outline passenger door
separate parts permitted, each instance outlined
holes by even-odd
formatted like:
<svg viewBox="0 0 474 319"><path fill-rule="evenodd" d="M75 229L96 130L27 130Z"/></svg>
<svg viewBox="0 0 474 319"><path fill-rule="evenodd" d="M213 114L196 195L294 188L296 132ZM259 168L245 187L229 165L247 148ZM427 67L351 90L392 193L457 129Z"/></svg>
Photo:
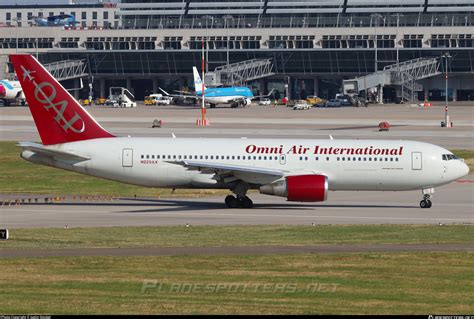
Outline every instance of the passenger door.
<svg viewBox="0 0 474 319"><path fill-rule="evenodd" d="M122 166L125 167L132 167L133 165L133 149L127 148L126 148L122 150Z"/></svg>
<svg viewBox="0 0 474 319"><path fill-rule="evenodd" d="M422 153L420 152L412 152L412 170L422 170Z"/></svg>

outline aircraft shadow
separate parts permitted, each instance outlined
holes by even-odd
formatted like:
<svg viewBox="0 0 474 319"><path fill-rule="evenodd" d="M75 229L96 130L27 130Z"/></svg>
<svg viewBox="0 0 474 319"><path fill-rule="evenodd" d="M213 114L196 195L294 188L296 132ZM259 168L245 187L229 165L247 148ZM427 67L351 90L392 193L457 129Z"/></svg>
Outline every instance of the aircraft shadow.
<svg viewBox="0 0 474 319"><path fill-rule="evenodd" d="M149 213L191 211L212 210L218 210L227 209L224 203L188 200L176 199L154 199L132 198L122 198L117 202L71 202L44 204L30 204L28 205L46 206L44 205L55 206L79 206L114 207L147 207L147 209L137 210L118 211L115 213ZM402 208L416 208L419 206L411 205L391 205L369 204L314 204L290 203L254 203L254 207L250 210L266 210L270 209L279 210L289 210L308 211L316 209L333 208L364 208L373 209ZM236 210L241 210L250 211L247 209L240 209L236 208ZM120 200L124 200L129 202L121 202Z"/></svg>
<svg viewBox="0 0 474 319"><path fill-rule="evenodd" d="M304 204L296 202L292 203L289 202L285 203L261 204L255 203L253 208L264 208L266 209L275 207L276 208L286 207L293 208L323 208L327 207L332 208L418 208L418 205L391 205L369 204ZM225 206L224 203L201 202L203 201L196 202L190 201L192 200L185 201L178 199L144 199L126 198L122 198L125 200L144 201L149 202L164 203L180 205L187 203L191 205L202 205L208 207L212 205L219 207Z"/></svg>
<svg viewBox="0 0 474 319"><path fill-rule="evenodd" d="M174 200L170 199L145 199L123 198L120 200L126 200L130 202L122 202L118 201L112 202L76 202L44 203L33 203L24 205L33 206L51 206L88 207L92 206L99 207L154 207L153 209L138 211L121 211L116 213L144 212L151 211L172 211L195 210L216 210L227 209L224 202L210 202L187 200L182 200L178 199ZM293 204L287 204L283 203L281 204L255 204L253 209L301 209L303 210L311 208L308 206L298 205L297 203Z"/></svg>

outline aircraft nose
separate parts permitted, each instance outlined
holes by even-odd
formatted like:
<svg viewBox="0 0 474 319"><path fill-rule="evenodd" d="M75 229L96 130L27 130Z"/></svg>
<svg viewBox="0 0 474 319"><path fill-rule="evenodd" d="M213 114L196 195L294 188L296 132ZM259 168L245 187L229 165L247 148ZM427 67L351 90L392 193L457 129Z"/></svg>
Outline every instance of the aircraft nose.
<svg viewBox="0 0 474 319"><path fill-rule="evenodd" d="M6 93L6 90L3 84L0 84L0 98L1 98L5 97Z"/></svg>
<svg viewBox="0 0 474 319"><path fill-rule="evenodd" d="M462 176L465 176L469 174L470 170L469 166L465 163L463 161L461 169Z"/></svg>

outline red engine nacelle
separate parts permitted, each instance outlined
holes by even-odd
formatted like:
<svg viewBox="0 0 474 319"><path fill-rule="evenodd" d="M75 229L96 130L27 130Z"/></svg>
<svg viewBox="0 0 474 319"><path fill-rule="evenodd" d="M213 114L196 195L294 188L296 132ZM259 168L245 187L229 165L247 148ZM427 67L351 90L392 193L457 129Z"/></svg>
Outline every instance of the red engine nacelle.
<svg viewBox="0 0 474 319"><path fill-rule="evenodd" d="M288 201L315 202L325 201L327 199L328 185L328 180L327 176L321 175L298 175L296 176L288 176L283 180L260 187L260 193L265 194L286 197Z"/></svg>
<svg viewBox="0 0 474 319"><path fill-rule="evenodd" d="M3 84L0 84L0 98L2 98L6 96L6 89Z"/></svg>

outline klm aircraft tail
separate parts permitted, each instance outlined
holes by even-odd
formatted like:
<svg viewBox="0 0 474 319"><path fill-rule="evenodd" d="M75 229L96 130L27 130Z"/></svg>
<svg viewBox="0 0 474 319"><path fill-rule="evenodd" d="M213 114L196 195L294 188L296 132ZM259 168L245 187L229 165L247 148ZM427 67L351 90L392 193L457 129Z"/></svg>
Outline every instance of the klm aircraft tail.
<svg viewBox="0 0 474 319"><path fill-rule="evenodd" d="M193 67L194 84L196 93L201 92L202 92L202 81L200 76L199 75L198 71L196 67ZM204 91L205 90L208 88L204 87Z"/></svg>

